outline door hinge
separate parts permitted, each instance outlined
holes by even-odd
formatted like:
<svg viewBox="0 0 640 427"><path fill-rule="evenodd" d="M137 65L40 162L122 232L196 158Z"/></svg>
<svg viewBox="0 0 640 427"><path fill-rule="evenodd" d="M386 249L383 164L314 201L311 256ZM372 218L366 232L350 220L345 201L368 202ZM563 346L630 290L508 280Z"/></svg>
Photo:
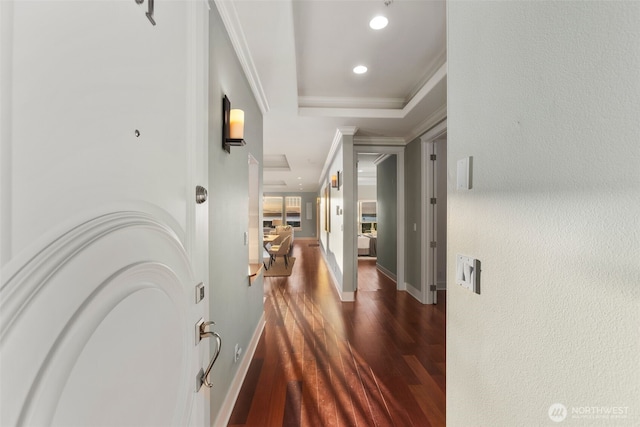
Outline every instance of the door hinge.
<svg viewBox="0 0 640 427"><path fill-rule="evenodd" d="M430 156L430 160L432 161L436 161L436 154L431 154Z"/></svg>
<svg viewBox="0 0 640 427"><path fill-rule="evenodd" d="M430 285L430 291L435 292L437 290L436 285Z"/></svg>
<svg viewBox="0 0 640 427"><path fill-rule="evenodd" d="M436 204L436 198L431 198L430 200L430 204Z"/></svg>
<svg viewBox="0 0 640 427"><path fill-rule="evenodd" d="M432 248L436 248L436 241L431 241L430 243L430 247Z"/></svg>

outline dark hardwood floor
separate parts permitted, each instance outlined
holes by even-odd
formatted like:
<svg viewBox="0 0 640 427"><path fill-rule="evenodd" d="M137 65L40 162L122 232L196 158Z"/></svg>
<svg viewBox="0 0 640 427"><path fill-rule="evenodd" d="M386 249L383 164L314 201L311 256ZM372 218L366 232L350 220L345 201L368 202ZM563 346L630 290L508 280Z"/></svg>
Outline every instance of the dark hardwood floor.
<svg viewBox="0 0 640 427"><path fill-rule="evenodd" d="M445 426L445 293L438 293L438 305L422 305L407 293L396 291L394 282L376 270L375 260L359 261L359 287L355 302L340 303L318 247L307 241L295 241L293 251L297 259L291 276L265 278L265 307L266 325L231 416L229 426Z"/></svg>

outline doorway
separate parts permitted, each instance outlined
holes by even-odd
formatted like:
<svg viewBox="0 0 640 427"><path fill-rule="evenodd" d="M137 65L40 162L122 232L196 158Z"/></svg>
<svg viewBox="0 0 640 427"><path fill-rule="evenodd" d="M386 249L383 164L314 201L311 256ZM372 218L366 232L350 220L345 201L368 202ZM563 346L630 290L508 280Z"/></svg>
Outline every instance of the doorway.
<svg viewBox="0 0 640 427"><path fill-rule="evenodd" d="M358 257L358 246L364 252L365 242L370 243L372 238L373 216L369 214L359 219L359 202L376 201L375 235L376 255L374 261L371 256L369 262L375 264L376 269L393 280L396 284L397 290L406 290L405 280L404 189L404 146L382 146L360 145L355 140L354 151L354 167L357 184L369 184L370 189L356 184L353 211L356 215L352 218L356 232L352 237L356 243L352 255L354 264L356 289L359 289L358 264L362 256ZM392 200L385 194L386 203L380 203L379 196L381 191L392 193ZM381 180L377 175L382 170L386 177ZM380 181L384 182L384 188L377 188ZM366 232L361 231L364 223ZM375 187L371 188L375 182Z"/></svg>

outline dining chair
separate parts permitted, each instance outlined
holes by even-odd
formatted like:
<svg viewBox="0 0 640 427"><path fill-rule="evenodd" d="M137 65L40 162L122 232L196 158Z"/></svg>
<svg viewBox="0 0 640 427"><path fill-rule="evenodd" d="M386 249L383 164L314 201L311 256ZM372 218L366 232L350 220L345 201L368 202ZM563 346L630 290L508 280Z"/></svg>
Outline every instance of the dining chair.
<svg viewBox="0 0 640 427"><path fill-rule="evenodd" d="M268 251L269 251L270 247L272 246L270 242L266 244L263 250L263 257L262 255L263 261L263 265L265 270L269 270L268 269L271 265L271 256ZM269 266L267 266L267 258L269 261Z"/></svg>
<svg viewBox="0 0 640 427"><path fill-rule="evenodd" d="M283 255L285 263L285 267L288 268L288 257L290 249L290 244L291 236L289 235L284 237L280 244L272 244L268 251L270 255L270 266L276 261L277 255Z"/></svg>

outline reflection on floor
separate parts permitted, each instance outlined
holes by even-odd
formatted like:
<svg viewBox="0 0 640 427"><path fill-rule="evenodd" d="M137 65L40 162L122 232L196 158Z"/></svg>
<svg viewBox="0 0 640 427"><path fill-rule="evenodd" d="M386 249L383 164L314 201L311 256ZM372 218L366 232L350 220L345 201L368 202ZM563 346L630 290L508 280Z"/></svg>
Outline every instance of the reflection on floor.
<svg viewBox="0 0 640 427"><path fill-rule="evenodd" d="M359 287L355 302L342 303L338 299L319 248L295 242L293 255L297 258L291 277L265 278L265 305L266 325L230 419L229 426L330 426L347 425L370 426L445 426L445 294L439 294L439 305L422 305L405 292L396 292L394 283L375 269L375 261L359 262Z"/></svg>

